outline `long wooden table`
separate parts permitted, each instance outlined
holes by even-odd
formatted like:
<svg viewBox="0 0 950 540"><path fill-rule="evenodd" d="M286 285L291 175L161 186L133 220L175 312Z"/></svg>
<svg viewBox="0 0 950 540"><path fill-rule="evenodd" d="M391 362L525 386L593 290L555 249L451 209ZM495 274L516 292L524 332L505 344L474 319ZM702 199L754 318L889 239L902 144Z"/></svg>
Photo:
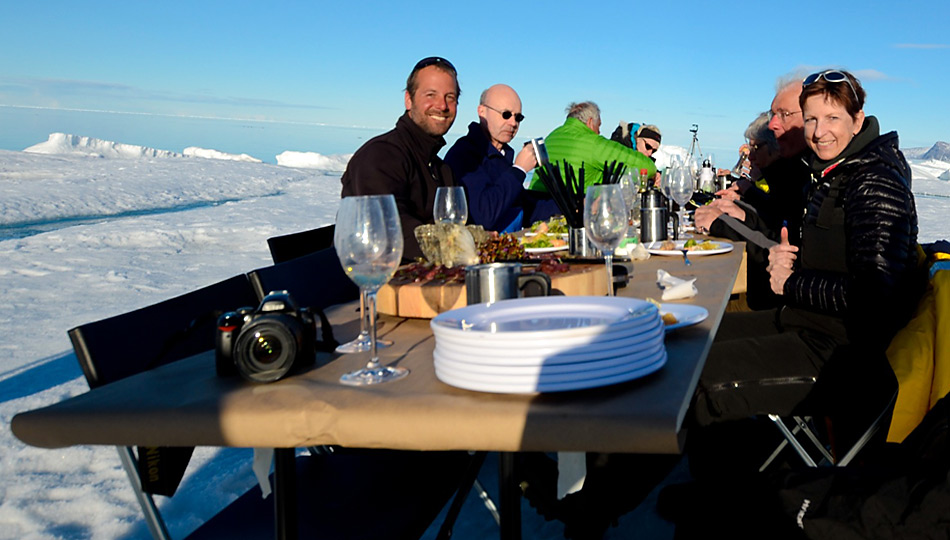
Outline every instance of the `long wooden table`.
<svg viewBox="0 0 950 540"><path fill-rule="evenodd" d="M591 390L546 394L511 395L474 392L448 386L436 379L432 361L434 342L428 320L381 317L381 336L394 341L394 346L380 350L381 361L410 368L410 376L400 381L369 387L347 387L338 382L340 375L364 365L368 355L320 354L317 368L269 385L254 385L237 378L217 378L211 352L176 362L99 388L55 404L16 415L11 422L14 435L29 445L52 448L83 444L118 445L268 447L283 449L329 444L352 447L424 450L546 451L583 451L645 453L680 453L685 439L680 427L743 259L743 244L728 254L691 257L692 266L685 266L681 257L657 257L633 263L632 279L620 295L660 300L655 273L660 267L681 278L697 277L698 295L682 302L706 307L710 316L700 324L675 331L667 335L668 362L661 370L642 379ZM353 305L341 305L328 312L339 340L354 338L359 329L358 312Z"/></svg>

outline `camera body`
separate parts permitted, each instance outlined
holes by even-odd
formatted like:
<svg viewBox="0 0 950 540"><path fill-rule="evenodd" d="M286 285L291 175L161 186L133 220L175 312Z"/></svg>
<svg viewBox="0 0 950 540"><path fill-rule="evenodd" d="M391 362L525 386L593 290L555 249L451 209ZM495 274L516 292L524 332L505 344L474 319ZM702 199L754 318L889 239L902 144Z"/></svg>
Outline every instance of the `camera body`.
<svg viewBox="0 0 950 540"><path fill-rule="evenodd" d="M292 371L314 364L315 358L316 324L314 316L308 308L298 308L287 291L272 291L264 298L256 309L247 307L222 314L218 319L215 348L217 374L223 376L238 374L252 382L264 383L278 380Z"/></svg>

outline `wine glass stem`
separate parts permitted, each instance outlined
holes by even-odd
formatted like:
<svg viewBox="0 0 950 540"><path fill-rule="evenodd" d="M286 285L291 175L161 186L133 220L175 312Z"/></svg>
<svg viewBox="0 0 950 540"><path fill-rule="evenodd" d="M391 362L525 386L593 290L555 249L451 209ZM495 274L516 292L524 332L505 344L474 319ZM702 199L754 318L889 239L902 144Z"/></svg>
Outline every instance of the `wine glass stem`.
<svg viewBox="0 0 950 540"><path fill-rule="evenodd" d="M612 261L613 255L608 251L604 256L607 275L607 296L614 296L613 277L613 272Z"/></svg>
<svg viewBox="0 0 950 540"><path fill-rule="evenodd" d="M369 320L368 328L369 327L371 347L371 358L366 367L367 369L374 370L378 369L379 365L377 350L376 333L376 290L368 291L364 292L366 300L366 304Z"/></svg>
<svg viewBox="0 0 950 540"><path fill-rule="evenodd" d="M366 291L361 289L360 294L360 337L366 335L367 331L367 320L368 314L366 308Z"/></svg>

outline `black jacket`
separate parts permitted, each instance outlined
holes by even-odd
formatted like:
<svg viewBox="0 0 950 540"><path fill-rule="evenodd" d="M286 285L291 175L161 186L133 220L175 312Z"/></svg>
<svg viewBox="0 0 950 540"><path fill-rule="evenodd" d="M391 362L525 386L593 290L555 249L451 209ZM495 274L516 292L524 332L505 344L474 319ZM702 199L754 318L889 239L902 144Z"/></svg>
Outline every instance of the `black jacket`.
<svg viewBox="0 0 950 540"><path fill-rule="evenodd" d="M405 244L403 260L412 260L423 255L414 234L415 228L421 224L433 223L433 207L436 187L455 185L450 168L437 156L438 152L445 144L445 139L427 134L412 121L407 112L398 119L394 129L371 139L361 146L350 160L342 177L342 196L384 194L393 194L399 211Z"/></svg>
<svg viewBox="0 0 950 540"><path fill-rule="evenodd" d="M536 221L545 220L561 212L547 193L532 192L523 188L526 173L513 166L515 151L507 144L503 145L504 155L494 147L477 122L469 124L469 133L457 140L447 153L444 161L451 166L455 179L465 187L471 222L492 231L503 231L523 212L523 218L515 226L517 230Z"/></svg>
<svg viewBox="0 0 950 540"><path fill-rule="evenodd" d="M814 173L803 225L803 235L811 228L816 230L822 228L822 206L831 191L838 192L825 211L840 213L843 229L840 241L827 239L834 236L823 231L816 236L821 242L811 242L804 235L798 262L803 264L785 282L784 293L788 305L843 318L849 342L883 352L897 330L906 324L915 309L924 282L917 266L917 216L910 184L911 171L898 146L896 131L877 137L878 124L874 117L868 117L862 130L835 163L825 163L812 159Z"/></svg>

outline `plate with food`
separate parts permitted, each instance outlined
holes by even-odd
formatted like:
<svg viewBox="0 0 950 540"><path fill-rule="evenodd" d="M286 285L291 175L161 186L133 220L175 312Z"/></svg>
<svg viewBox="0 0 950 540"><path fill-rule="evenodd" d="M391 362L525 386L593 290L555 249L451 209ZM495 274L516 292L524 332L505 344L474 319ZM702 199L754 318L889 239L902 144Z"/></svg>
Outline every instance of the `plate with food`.
<svg viewBox="0 0 950 540"><path fill-rule="evenodd" d="M521 243L524 248L526 253L549 253L568 249L569 245L567 239L560 234L552 233L536 233L530 237L526 235L521 239Z"/></svg>
<svg viewBox="0 0 950 540"><path fill-rule="evenodd" d="M660 315L667 332L680 328L695 325L705 320L708 316L708 311L704 308L700 306L685 304L662 303L660 306Z"/></svg>
<svg viewBox="0 0 950 540"><path fill-rule="evenodd" d="M556 216L546 221L540 221L534 222L526 233L526 235L531 234L547 233L554 234L568 234L569 230L565 216Z"/></svg>
<svg viewBox="0 0 950 540"><path fill-rule="evenodd" d="M715 240L705 240L690 239L673 241L675 240L657 241L646 244L647 251L653 255L670 256L682 256L683 249L687 250L690 256L700 256L727 253L733 251L733 246L731 243Z"/></svg>

